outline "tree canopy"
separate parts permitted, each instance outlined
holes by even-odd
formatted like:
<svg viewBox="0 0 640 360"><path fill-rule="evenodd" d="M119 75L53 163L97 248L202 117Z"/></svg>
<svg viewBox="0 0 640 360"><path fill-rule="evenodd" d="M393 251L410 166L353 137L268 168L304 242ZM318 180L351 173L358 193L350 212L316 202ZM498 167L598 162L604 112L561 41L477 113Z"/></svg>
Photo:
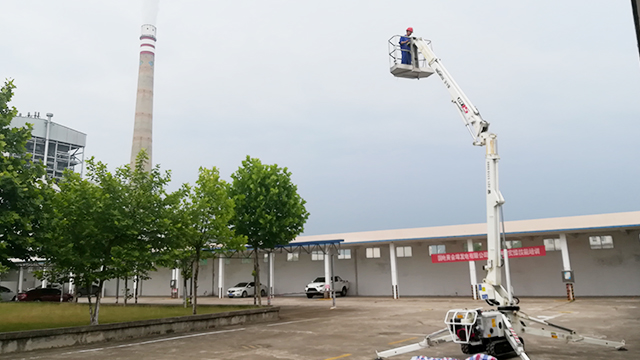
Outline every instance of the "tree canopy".
<svg viewBox="0 0 640 360"><path fill-rule="evenodd" d="M304 206L306 202L297 192L297 187L291 180L291 174L286 167L281 169L277 164L265 165L258 159L247 156L238 170L231 176L233 180L231 190L231 194L235 202L235 215L232 220L236 233L247 237L247 242L253 249L255 253L254 262L254 280L258 289L260 283L258 254L260 249L272 249L278 246L286 245L304 230L304 224L310 215ZM259 291L255 291L260 302Z"/></svg>
<svg viewBox="0 0 640 360"><path fill-rule="evenodd" d="M71 273L75 284L88 288L96 281L102 289L104 281L133 274L145 275L154 268L157 261L162 261L165 255L172 247L172 238L167 235L172 224L169 215L176 204L176 197L165 193L165 187L170 178L169 173L161 174L158 166L148 172L144 171L144 164L147 159L145 152L140 152L135 169L130 169L128 165L118 168L113 175L108 171L106 165L91 158L87 162L87 179L82 179L79 174L67 171L59 184L60 190L54 197L52 213L49 224L51 230L48 237L41 245L41 255L45 257L52 273ZM91 324L98 324L99 295L94 308L90 302Z"/></svg>
<svg viewBox="0 0 640 360"><path fill-rule="evenodd" d="M44 205L48 198L50 187L44 180L45 171L41 163L31 163L26 152L26 143L31 137L32 126L14 128L10 127L11 120L16 116L17 112L15 108L8 105L14 94L15 86L12 81L6 81L0 91L0 274L13 264L8 259L15 258L27 260L34 255L34 238L42 234L43 228Z"/></svg>
<svg viewBox="0 0 640 360"><path fill-rule="evenodd" d="M184 184L182 189L183 195L179 212L181 216L181 226L175 228L182 229L180 238L182 253L179 258L189 258L193 272L193 314L197 314L197 294L200 259L204 250L240 250L246 242L245 236L237 236L229 224L234 214L234 201L229 196L227 183L220 178L217 168L208 169L200 167L199 176L195 186Z"/></svg>

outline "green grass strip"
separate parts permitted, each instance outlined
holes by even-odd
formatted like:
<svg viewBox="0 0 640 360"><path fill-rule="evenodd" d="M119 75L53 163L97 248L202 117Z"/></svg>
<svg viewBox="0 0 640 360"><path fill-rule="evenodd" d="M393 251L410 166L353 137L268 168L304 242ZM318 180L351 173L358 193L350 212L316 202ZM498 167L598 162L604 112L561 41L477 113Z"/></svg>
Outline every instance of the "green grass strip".
<svg viewBox="0 0 640 360"><path fill-rule="evenodd" d="M63 303L29 303L13 302L11 303L0 303L0 332L35 330L90 325L89 304ZM119 305L100 305L99 323L103 324L174 317L191 315L192 310L181 306L161 305L129 305L125 306ZM256 306L220 306L198 305L198 314L206 314L250 309Z"/></svg>

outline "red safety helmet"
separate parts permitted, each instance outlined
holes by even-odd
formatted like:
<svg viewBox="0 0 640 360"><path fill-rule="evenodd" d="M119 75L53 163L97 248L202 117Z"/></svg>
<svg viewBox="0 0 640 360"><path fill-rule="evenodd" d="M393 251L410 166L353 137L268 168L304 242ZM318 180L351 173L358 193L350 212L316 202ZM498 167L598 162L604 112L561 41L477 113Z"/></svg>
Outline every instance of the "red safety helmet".
<svg viewBox="0 0 640 360"><path fill-rule="evenodd" d="M408 31L413 32L413 28L411 27L409 27L405 30Z"/></svg>

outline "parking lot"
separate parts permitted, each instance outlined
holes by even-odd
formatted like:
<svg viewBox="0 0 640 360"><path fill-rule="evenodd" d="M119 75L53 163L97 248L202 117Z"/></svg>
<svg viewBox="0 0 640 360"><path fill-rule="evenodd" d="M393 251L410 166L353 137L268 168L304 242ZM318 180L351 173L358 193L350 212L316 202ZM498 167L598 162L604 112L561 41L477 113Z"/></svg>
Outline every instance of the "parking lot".
<svg viewBox="0 0 640 360"><path fill-rule="evenodd" d="M273 298L273 305L281 307L280 319L276 322L253 325L218 328L203 332L177 334L141 339L10 355L5 355L3 359L90 359L94 360L139 359L285 359L297 360L308 359L332 360L337 359L353 360L376 359L375 350L382 350L418 342L427 334L444 327L442 322L447 309L488 307L482 302L459 298L402 298L396 301L390 298L358 297L337 298L337 308L331 309L332 301L315 298L293 297ZM640 298L629 298L588 298L570 302L563 299L537 298L524 298L521 302L522 311L530 315L547 318L551 322L573 329L582 335L613 340L626 340L628 352L587 344L565 343L559 340L524 335L527 353L533 360L560 359L640 359ZM414 353L397 356L391 359L409 359L414 355L466 359L458 345L449 343ZM252 299L233 299L199 298L200 304L252 304ZM178 300L163 298L141 298L144 303L178 303Z"/></svg>

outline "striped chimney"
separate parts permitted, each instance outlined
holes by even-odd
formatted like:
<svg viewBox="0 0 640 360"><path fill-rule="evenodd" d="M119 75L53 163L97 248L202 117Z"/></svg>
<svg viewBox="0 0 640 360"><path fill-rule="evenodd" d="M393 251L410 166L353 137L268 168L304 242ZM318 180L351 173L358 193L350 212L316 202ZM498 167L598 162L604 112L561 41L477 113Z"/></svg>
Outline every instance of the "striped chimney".
<svg viewBox="0 0 640 360"><path fill-rule="evenodd" d="M137 155L144 148L149 157L148 161L145 165L145 170L150 171L152 167L152 124L153 102L154 64L155 57L156 27L150 24L146 24L142 26L140 52L140 58L138 82L135 113L133 139L131 157L131 168L134 168Z"/></svg>

